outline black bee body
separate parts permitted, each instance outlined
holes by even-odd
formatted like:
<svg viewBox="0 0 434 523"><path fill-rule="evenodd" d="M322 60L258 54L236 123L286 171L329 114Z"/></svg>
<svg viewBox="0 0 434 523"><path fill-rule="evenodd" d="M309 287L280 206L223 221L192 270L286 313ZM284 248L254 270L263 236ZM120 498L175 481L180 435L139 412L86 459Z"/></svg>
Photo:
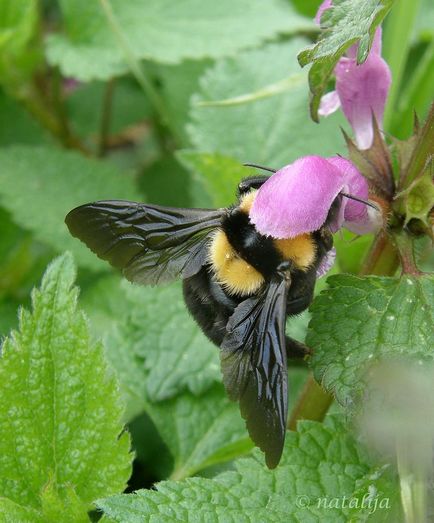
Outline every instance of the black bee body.
<svg viewBox="0 0 434 523"><path fill-rule="evenodd" d="M229 292L215 280L212 265L208 262L196 275L183 280L184 300L190 312L203 331L212 342L220 347L226 334L226 327L236 308L246 297ZM221 228L231 245L241 258L245 260L258 270L264 277L265 281L270 281L277 273L278 267L285 261L275 246L274 240L259 233L250 221L247 213L237 206L230 208L222 220ZM306 270L302 270L294 265L291 266L291 286L287 295L285 317L296 315L306 310L312 301L317 275L317 268L333 244L331 235L328 231L326 223L322 230L311 233L317 250L315 262ZM238 194L240 198L251 191L260 187L268 177L262 176L244 179L239 185ZM305 356L309 351L303 344L286 336L286 350L288 358L297 358ZM330 220L334 215L336 205L331 213Z"/></svg>
<svg viewBox="0 0 434 523"><path fill-rule="evenodd" d="M287 357L302 357L309 351L302 343L285 336L286 317L305 311L312 299L318 268L333 244L329 226L339 209L340 196L336 198L325 224L317 231L290 239L278 240L260 234L249 220L249 212L257 190L268 177L257 176L241 181L238 190L239 204L227 209L179 209L119 201L96 202L78 207L68 214L66 222L72 234L82 240L100 257L120 269L131 282L155 284L181 277L186 305L202 330L220 348L223 381L230 398L238 401L250 435L255 443L265 452L267 466L273 468L278 464L283 449L287 416Z"/></svg>

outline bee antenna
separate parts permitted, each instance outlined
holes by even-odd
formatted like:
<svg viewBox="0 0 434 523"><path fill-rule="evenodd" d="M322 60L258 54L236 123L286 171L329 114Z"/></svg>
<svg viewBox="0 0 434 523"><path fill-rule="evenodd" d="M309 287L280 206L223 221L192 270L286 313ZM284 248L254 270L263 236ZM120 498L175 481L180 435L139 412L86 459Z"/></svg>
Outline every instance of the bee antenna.
<svg viewBox="0 0 434 523"><path fill-rule="evenodd" d="M373 203L361 198L342 192L340 192L340 195L349 199L351 199L355 201L357 201L371 207L377 211L381 211L380 210L377 205L373 204Z"/></svg>
<svg viewBox="0 0 434 523"><path fill-rule="evenodd" d="M278 171L275 169L263 166L257 164L249 163L244 163L243 166L251 167L256 168L274 173L275 173Z"/></svg>

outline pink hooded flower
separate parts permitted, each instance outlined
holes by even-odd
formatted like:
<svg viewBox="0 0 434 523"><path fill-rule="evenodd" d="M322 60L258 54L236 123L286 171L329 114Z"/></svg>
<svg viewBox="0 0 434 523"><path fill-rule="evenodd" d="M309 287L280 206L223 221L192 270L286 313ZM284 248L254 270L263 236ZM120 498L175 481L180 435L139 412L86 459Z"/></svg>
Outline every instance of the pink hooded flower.
<svg viewBox="0 0 434 523"><path fill-rule="evenodd" d="M317 230L326 222L332 204L341 191L363 199L368 198L368 186L366 180L349 160L339 157L326 159L319 156L305 156L279 170L266 181L258 191L250 212L250 220L262 234L278 238L290 238ZM370 232L376 225L365 204L342 197L336 222L329 225L333 233L343 226L357 233Z"/></svg>
<svg viewBox="0 0 434 523"><path fill-rule="evenodd" d="M372 46L366 61L358 66L356 57L358 48L358 44L353 45L347 50L346 55L339 60L335 68L336 84L336 90L328 93L322 97L319 111L320 115L327 116L341 107L354 132L357 144L362 149L368 149L372 144L373 138L372 115L373 113L381 129L382 128L385 105L391 82L391 73L387 64L381 56L381 27L377 27ZM315 20L319 24L322 13L332 5L332 0L325 0L319 8Z"/></svg>

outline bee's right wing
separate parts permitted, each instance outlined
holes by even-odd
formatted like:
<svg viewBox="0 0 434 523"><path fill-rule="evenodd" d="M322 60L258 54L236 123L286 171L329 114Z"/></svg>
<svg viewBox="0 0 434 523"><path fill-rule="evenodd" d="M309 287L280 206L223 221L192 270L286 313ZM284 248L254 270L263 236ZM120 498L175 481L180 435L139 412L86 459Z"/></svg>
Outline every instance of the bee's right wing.
<svg viewBox="0 0 434 523"><path fill-rule="evenodd" d="M277 466L281 456L285 438L287 414L287 367L285 334L286 302L290 281L290 276L288 271L269 284L263 293L249 298L240 303L226 325L227 333L221 345L221 360L224 384L230 398L239 402L241 413L246 421L247 428L252 439L265 453L266 462L269 468Z"/></svg>
<svg viewBox="0 0 434 523"><path fill-rule="evenodd" d="M72 235L80 239L99 257L110 262L113 266L122 270L126 278L134 283L155 284L173 279L180 276L186 278L196 274L206 262L208 241L213 230L219 226L226 210L190 209L181 209L117 200L113 201L99 201L75 208L66 217L65 221Z"/></svg>

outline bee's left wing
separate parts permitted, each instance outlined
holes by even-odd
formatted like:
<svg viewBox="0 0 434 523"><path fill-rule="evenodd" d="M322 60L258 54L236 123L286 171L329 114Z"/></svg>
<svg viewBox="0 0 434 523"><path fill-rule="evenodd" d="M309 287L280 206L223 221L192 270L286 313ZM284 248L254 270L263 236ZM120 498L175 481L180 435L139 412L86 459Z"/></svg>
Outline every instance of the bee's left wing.
<svg viewBox="0 0 434 523"><path fill-rule="evenodd" d="M78 207L70 212L65 220L72 235L80 239L99 257L110 262L115 267L121 269L126 278L136 283L153 284L171 280L179 276L186 278L197 273L206 262L207 252L206 248L211 232L220 225L224 210L170 208L127 201L118 201L99 201Z"/></svg>
<svg viewBox="0 0 434 523"><path fill-rule="evenodd" d="M289 270L279 278L271 282L260 296L248 298L238 306L228 322L226 335L221 346L221 360L224 383L230 399L239 401L241 413L245 420L247 428L252 439L265 453L266 463L269 468L274 468L278 463L282 454L285 436L287 416L287 367L285 341L286 300L290 282Z"/></svg>

